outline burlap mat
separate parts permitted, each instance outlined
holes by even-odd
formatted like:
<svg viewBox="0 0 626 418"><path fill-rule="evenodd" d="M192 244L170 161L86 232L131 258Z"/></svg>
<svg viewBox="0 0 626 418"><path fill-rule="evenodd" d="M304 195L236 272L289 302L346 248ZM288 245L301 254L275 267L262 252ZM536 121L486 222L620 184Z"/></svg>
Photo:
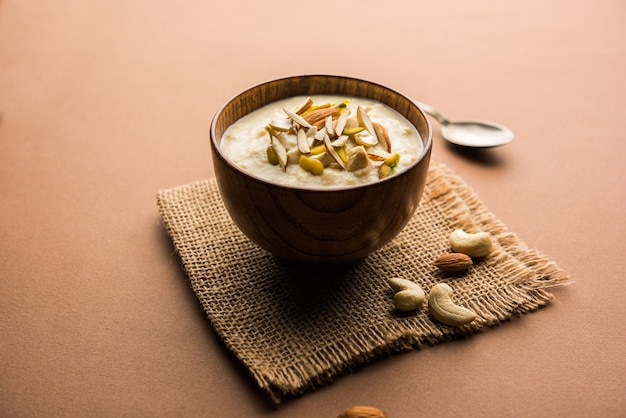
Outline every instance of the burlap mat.
<svg viewBox="0 0 626 418"><path fill-rule="evenodd" d="M537 251L528 248L493 215L462 180L444 165L432 162L425 191L416 214L397 238L359 264L348 269L331 272L297 268L283 264L248 240L231 221L222 203L214 180L207 180L159 191L157 201L161 215L194 291L212 325L228 348L244 363L260 386L276 403L329 383L340 374L379 357L420 347L424 342L432 344L477 332L483 327L497 325L513 316L533 311L553 298L548 290L567 279L566 274L552 261ZM437 282L445 281L453 287L456 302L473 310L480 316L473 323L462 328L454 328L439 324L429 315L426 306L412 313L399 313L392 305L393 293L386 282L389 277L403 277L419 283L426 292ZM493 235L494 249L490 256L464 273L442 273L431 264L435 258L449 251L448 234L458 226L470 231L483 230Z"/></svg>

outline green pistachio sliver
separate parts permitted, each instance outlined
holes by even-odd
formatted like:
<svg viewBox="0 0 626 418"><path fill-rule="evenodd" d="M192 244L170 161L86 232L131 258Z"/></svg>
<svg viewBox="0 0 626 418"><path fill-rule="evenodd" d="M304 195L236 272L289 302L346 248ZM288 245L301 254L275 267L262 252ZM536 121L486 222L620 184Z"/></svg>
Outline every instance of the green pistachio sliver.
<svg viewBox="0 0 626 418"><path fill-rule="evenodd" d="M395 174L396 170L395 167L392 167L384 163L379 167L378 174L380 179L383 179Z"/></svg>
<svg viewBox="0 0 626 418"><path fill-rule="evenodd" d="M322 154L320 153L326 152L326 148L324 144L320 144L320 145L315 146L310 149L310 154L313 155Z"/></svg>
<svg viewBox="0 0 626 418"><path fill-rule="evenodd" d="M384 164L383 164L379 167L378 174L380 179L388 177L390 174L391 169L388 165Z"/></svg>
<svg viewBox="0 0 626 418"><path fill-rule="evenodd" d="M341 159L344 163L347 163L349 158L348 155L348 153L345 146L337 148L337 153Z"/></svg>
<svg viewBox="0 0 626 418"><path fill-rule="evenodd" d="M400 154L398 153L394 153L385 159L385 164L390 166L391 167L395 167L398 165L400 158Z"/></svg>
<svg viewBox="0 0 626 418"><path fill-rule="evenodd" d="M365 130L365 128L361 126L357 126L359 127L349 128L345 128L342 133L345 135L353 135L357 133L359 133Z"/></svg>
<svg viewBox="0 0 626 418"><path fill-rule="evenodd" d="M274 150L272 146L268 146L266 150L267 157L268 161L271 165L278 165L279 163L278 159Z"/></svg>

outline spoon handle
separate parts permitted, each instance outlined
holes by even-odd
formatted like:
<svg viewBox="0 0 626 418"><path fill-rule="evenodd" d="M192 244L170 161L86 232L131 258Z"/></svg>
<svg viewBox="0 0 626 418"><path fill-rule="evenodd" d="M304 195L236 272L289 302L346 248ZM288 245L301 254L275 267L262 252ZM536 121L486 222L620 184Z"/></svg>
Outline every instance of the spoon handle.
<svg viewBox="0 0 626 418"><path fill-rule="evenodd" d="M419 107L425 112L436 118L442 125L446 125L450 123L446 116L436 109L429 105L418 101L413 100L415 104Z"/></svg>

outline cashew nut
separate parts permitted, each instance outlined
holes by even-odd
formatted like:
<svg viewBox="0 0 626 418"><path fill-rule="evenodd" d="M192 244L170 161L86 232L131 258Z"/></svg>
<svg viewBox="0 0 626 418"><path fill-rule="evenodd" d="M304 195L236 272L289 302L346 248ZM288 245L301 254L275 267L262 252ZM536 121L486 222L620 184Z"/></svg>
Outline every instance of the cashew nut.
<svg viewBox="0 0 626 418"><path fill-rule="evenodd" d="M428 309L432 316L440 322L452 326L461 326L472 322L477 316L474 312L466 308L453 303L452 298L453 289L448 285L444 283L439 283L432 287L428 296Z"/></svg>
<svg viewBox="0 0 626 418"><path fill-rule="evenodd" d="M398 310L405 311L409 311L414 310L421 306L425 299L425 293L419 285L409 280L400 278L391 278L388 282L391 288L396 292L393 298L394 305Z"/></svg>
<svg viewBox="0 0 626 418"><path fill-rule="evenodd" d="M457 229L451 233L449 240L452 248L455 252L463 253L471 257L483 257L489 254L492 247L492 243L489 234L485 232L467 233L461 229Z"/></svg>

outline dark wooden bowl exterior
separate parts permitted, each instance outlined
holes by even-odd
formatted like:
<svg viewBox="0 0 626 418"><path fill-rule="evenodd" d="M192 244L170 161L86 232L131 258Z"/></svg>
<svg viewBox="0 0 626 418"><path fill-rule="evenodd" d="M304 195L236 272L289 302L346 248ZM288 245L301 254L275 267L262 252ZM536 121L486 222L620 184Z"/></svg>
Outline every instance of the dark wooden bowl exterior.
<svg viewBox="0 0 626 418"><path fill-rule="evenodd" d="M417 208L426 180L432 144L432 129L425 115L411 100L388 88L371 82L341 76L321 75L304 75L275 80L250 88L227 102L215 115L210 131L214 169L221 196L231 217L240 230L255 243L279 258L297 263L318 264L345 264L362 259L394 238L406 224ZM294 96L315 94L334 94L370 98L384 103L398 111L416 127L424 142L424 149L418 162L405 171L381 181L352 188L325 190L287 187L269 183L240 171L219 152L219 144L226 128L248 113L277 100Z"/></svg>

